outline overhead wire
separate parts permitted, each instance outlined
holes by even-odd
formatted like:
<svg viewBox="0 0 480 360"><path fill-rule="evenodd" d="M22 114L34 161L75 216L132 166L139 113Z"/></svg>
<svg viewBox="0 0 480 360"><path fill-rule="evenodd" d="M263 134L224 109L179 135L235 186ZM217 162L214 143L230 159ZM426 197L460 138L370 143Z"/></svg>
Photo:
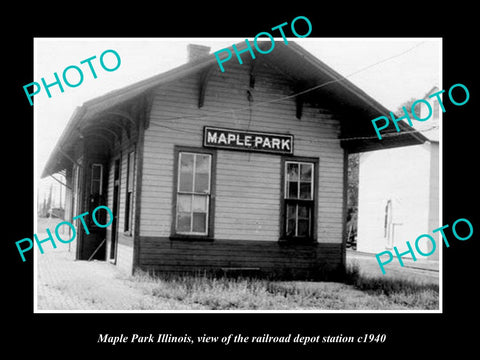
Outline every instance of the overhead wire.
<svg viewBox="0 0 480 360"><path fill-rule="evenodd" d="M191 119L200 119L210 117L217 114L230 113L236 118L235 113L236 112L247 110L251 111L253 107L278 102L284 101L307 93L338 82L344 81L353 76L385 62L404 55L412 51L426 42L423 41L399 53L383 59L359 69L345 76L332 80L326 82L295 93L278 98L260 102L253 103L249 101L249 106L235 109L217 110L209 110L207 114L197 115L199 114L187 114L175 117L165 118L161 119L162 123L152 122L149 124L156 126L165 128L174 131L197 134L197 132L190 131L183 129L172 128L163 124L163 121ZM421 131L417 130L408 130L401 133L387 133L381 136L386 137L400 136L409 133L415 133L428 131L431 129L426 129ZM349 138L331 139L336 141L341 140L356 140L377 138L377 136L367 136L365 137L355 137ZM249 123L250 125L251 117Z"/></svg>

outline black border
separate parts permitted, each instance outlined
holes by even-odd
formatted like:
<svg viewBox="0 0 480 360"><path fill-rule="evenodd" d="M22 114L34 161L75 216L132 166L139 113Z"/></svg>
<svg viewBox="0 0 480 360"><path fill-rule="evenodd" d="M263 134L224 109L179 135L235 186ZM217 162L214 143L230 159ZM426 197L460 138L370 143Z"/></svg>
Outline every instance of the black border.
<svg viewBox="0 0 480 360"><path fill-rule="evenodd" d="M47 355L53 358L69 356L127 355L126 350L133 350L137 356L163 356L172 350L178 355L190 349L197 354L233 351L238 355L245 348L250 357L265 349L285 354L290 348L297 356L308 352L316 359L327 355L358 354L374 355L389 351L416 357L423 355L433 356L460 348L463 353L476 349L477 337L474 322L468 326L477 311L476 285L477 281L480 227L478 208L477 149L478 86L473 79L478 71L476 37L477 12L474 4L428 3L423 7L418 3L404 2L389 6L362 3L330 5L314 3L310 6L291 4L278 5L275 13L270 6L263 12L253 4L223 4L207 9L184 4L178 13L171 7L161 7L156 11L149 11L151 5L129 4L128 11L108 5L108 9L85 7L86 11L76 8L66 14L63 9L33 3L17 11L15 3L8 9L13 21L4 23L6 38L4 46L8 51L3 58L7 84L4 88L8 103L6 107L9 116L4 118L4 134L16 140L9 142L5 160L4 183L7 190L6 232L2 252L6 267L4 289L5 310L9 313L5 338L6 352L22 353L26 346L35 350L34 356ZM13 242L33 235L33 108L28 105L22 86L33 81L33 37L250 37L299 15L308 16L313 26L311 37L443 37L443 89L457 83L466 84L471 94L470 102L460 108L447 103L443 123L443 224L452 224L456 219L464 217L473 222L474 236L466 242L453 241L451 247L443 251L444 310L442 314L351 314L69 314L33 314L33 263L31 254L23 264ZM191 336L206 334L221 336L232 332L252 335L298 333L306 335L327 334L361 335L365 333L386 333L387 341L383 344L340 344L311 346L250 345L237 344L227 347L221 344L185 347L172 345L113 346L97 343L98 333L132 333L165 332L180 336L188 332Z"/></svg>

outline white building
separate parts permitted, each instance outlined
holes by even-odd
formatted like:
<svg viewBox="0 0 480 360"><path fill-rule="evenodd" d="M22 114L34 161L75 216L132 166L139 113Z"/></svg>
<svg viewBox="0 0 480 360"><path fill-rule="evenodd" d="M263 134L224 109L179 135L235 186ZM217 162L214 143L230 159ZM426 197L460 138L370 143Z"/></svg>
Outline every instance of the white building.
<svg viewBox="0 0 480 360"><path fill-rule="evenodd" d="M439 105L436 100L428 96L438 91L438 87L433 87L424 97L432 105L433 113L431 118L423 122L412 119L414 129L419 131L429 140L422 144L361 153L360 157L359 178L359 198L357 250L362 252L377 253L387 250L392 250L395 245L400 253L409 249L405 242L409 241L413 249L417 237L422 234L428 234L434 237L438 243L435 253L425 258L417 255L417 259L439 259L439 249L438 234L432 234L432 230L441 226L439 221ZM428 239L422 238L419 245L424 253L429 253L433 246ZM426 118L428 114L428 106L418 104L415 111L420 113L420 118Z"/></svg>

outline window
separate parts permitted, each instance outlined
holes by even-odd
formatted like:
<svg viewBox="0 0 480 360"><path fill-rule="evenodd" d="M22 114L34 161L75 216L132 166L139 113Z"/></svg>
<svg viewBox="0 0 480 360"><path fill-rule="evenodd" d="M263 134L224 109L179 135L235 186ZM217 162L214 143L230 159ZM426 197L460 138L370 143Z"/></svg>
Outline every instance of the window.
<svg viewBox="0 0 480 360"><path fill-rule="evenodd" d="M91 194L95 194L102 195L102 191L103 171L103 166L100 164L92 164L91 186L91 190L90 192Z"/></svg>
<svg viewBox="0 0 480 360"><path fill-rule="evenodd" d="M311 240L314 238L314 233L315 187L315 163L303 161L284 161L284 172L283 215L283 235L284 239Z"/></svg>
<svg viewBox="0 0 480 360"><path fill-rule="evenodd" d="M211 205L212 159L213 155L209 153L185 151L179 151L177 157L177 164L176 205L174 230L175 234L185 235L208 236L211 232L211 224L209 225L211 213Z"/></svg>
<svg viewBox="0 0 480 360"><path fill-rule="evenodd" d="M125 214L124 231L130 233L132 228L131 224L133 209L133 199L134 177L134 170L135 152L133 151L128 154L127 161L127 172L126 191Z"/></svg>

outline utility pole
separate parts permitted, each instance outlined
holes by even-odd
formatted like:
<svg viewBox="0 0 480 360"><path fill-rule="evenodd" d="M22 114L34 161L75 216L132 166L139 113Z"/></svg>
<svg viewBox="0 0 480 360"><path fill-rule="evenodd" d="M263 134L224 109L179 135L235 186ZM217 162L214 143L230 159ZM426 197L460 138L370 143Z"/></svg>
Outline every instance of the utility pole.
<svg viewBox="0 0 480 360"><path fill-rule="evenodd" d="M47 205L47 214L50 209L52 205L52 184L50 184L49 195ZM48 217L51 218L51 212Z"/></svg>

